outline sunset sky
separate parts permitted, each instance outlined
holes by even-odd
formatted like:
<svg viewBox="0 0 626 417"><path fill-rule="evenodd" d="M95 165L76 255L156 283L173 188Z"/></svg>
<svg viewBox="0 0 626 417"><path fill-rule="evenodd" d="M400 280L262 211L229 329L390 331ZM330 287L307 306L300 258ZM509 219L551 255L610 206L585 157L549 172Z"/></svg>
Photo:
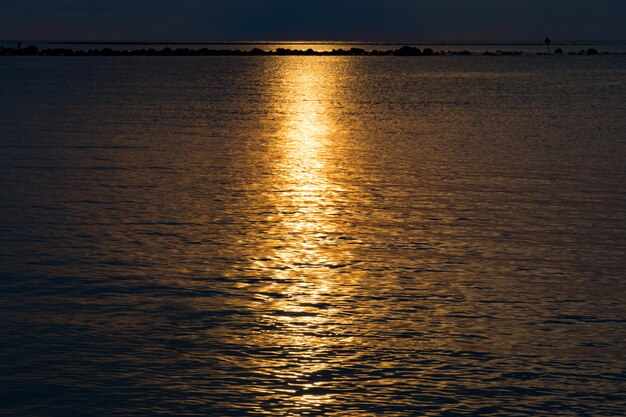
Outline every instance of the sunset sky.
<svg viewBox="0 0 626 417"><path fill-rule="evenodd" d="M0 5L0 39L83 40L166 40L183 41L301 40L430 41L463 40L533 40L547 36L563 40L626 40L626 0L537 0L515 1L489 0L210 0L1 0Z"/></svg>

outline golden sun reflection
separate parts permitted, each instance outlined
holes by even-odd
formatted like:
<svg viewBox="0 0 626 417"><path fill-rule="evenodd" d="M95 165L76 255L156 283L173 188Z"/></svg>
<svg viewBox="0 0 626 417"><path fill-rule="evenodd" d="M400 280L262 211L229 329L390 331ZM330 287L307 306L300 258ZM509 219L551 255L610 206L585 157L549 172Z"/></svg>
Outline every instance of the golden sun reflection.
<svg viewBox="0 0 626 417"><path fill-rule="evenodd" d="M329 104L336 91L336 74L331 66L308 60L289 60L282 68L280 89L275 92L274 101L279 108L276 113L285 116L280 122L276 157L273 168L275 184L278 188L273 200L280 217L278 222L285 240L284 245L274 253L274 258L286 267L280 274L284 279L294 270L305 270L309 268L332 267L337 265L336 253L328 239L336 230L334 198L343 189L330 178L334 165L329 162L337 144L333 142L334 120Z"/></svg>
<svg viewBox="0 0 626 417"><path fill-rule="evenodd" d="M267 293L282 295L264 301L271 304L271 313L261 318L275 329L262 335L263 343L282 347L298 357L298 366L276 371L275 376L285 381L310 381L300 385L300 391L291 396L294 403L304 409L330 403L335 400L311 377L335 365L329 361L315 358L332 356L339 340L343 343L350 343L351 336L337 338L351 322L336 305L332 307L328 298L342 299L351 288L349 274L344 270L351 257L347 245L337 239L347 232L341 221L341 202L345 202L345 191L337 179L340 166L336 159L341 150L336 102L339 98L338 69L334 62L295 58L281 61L278 81L271 95L274 114L280 115L272 145L270 203L273 208L269 221L275 227L271 232L276 243L266 258L256 261L255 268L266 271L273 277L264 290Z"/></svg>

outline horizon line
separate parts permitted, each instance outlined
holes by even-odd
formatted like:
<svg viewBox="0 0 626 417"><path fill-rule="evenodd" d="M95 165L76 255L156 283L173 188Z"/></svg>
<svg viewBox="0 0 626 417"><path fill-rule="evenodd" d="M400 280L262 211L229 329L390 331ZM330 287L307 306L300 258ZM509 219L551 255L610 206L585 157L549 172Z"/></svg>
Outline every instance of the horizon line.
<svg viewBox="0 0 626 417"><path fill-rule="evenodd" d="M253 40L231 41L209 41L143 40L89 40L55 39L0 39L0 43L35 42L43 42L53 45L57 44L74 45L237 45L302 44L322 45L327 44L386 45L478 45L544 45L543 39L513 40L451 40L447 41L431 40L387 41L339 40ZM552 39L553 44L574 44L609 43L626 43L626 39L620 40L596 39L568 39L558 40Z"/></svg>

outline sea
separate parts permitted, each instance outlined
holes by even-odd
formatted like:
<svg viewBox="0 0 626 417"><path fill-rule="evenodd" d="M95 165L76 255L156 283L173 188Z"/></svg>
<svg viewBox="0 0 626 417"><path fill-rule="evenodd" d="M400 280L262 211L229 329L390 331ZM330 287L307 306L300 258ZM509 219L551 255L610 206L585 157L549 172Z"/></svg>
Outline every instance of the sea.
<svg viewBox="0 0 626 417"><path fill-rule="evenodd" d="M626 415L626 55L544 56L519 56L347 57L327 56L165 57L0 57L0 414L4 416L620 416Z"/></svg>

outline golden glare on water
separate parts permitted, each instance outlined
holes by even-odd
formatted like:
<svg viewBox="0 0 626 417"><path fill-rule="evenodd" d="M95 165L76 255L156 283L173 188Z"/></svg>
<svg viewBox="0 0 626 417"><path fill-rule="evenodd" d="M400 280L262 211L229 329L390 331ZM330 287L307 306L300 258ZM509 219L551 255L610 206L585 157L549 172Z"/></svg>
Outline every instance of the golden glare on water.
<svg viewBox="0 0 626 417"><path fill-rule="evenodd" d="M306 61L285 69L284 79L288 88L283 97L287 110L281 134L283 141L279 146L283 153L277 165L278 181L285 189L283 195L285 201L278 201L278 206L284 206L282 210L289 210L293 213L284 219L283 225L289 235L297 238L308 237L323 229L327 231L333 224L323 217L327 216L323 209L325 201L324 196L336 188L330 181L327 175L327 165L325 158L332 139L332 119L325 106L328 96L333 94L333 85L332 72L324 71L328 67L307 65ZM320 246L305 239L296 247L289 248L281 255L290 258L301 257L300 262L306 264L317 259L318 263L329 260L317 250Z"/></svg>
<svg viewBox="0 0 626 417"><path fill-rule="evenodd" d="M317 359L333 351L332 335L339 327L349 325L354 319L337 316L342 312L325 304L330 294L340 298L349 286L345 282L355 278L340 272L352 255L346 246L338 244L337 238L343 231L337 202L342 200L343 186L334 180L338 164L333 160L340 152L337 116L329 105L338 93L336 67L306 59L285 60L280 69L280 82L272 92L272 105L279 116L276 141L272 146L276 156L271 161L271 179L274 191L271 195L271 203L275 209L271 220L277 229L273 232L281 243L273 248L270 257L257 261L257 268L271 272L273 279L266 291L282 293L282 297L270 299L272 310L279 313L264 317L277 331L264 333L258 345L291 346L299 367L277 372L276 377L286 381L295 381L323 371L331 365L330 361ZM298 394L292 393L292 401L304 410L310 407L333 402L333 396L320 392L324 388L315 383L304 385Z"/></svg>
<svg viewBox="0 0 626 417"><path fill-rule="evenodd" d="M336 123L328 104L336 93L336 74L332 66L316 64L307 60L292 60L281 66L282 83L278 84L272 97L273 105L279 108L276 113L281 115L275 147L276 157L272 162L272 180L277 190L272 195L272 202L279 217L277 225L284 240L272 257L284 266L282 277L288 278L294 271L306 272L307 267L336 267L346 254L339 253L338 248L329 241L329 237L337 232L337 209L335 205L336 197L344 191L341 186L332 180L332 170L338 166L328 161L337 150Z"/></svg>

